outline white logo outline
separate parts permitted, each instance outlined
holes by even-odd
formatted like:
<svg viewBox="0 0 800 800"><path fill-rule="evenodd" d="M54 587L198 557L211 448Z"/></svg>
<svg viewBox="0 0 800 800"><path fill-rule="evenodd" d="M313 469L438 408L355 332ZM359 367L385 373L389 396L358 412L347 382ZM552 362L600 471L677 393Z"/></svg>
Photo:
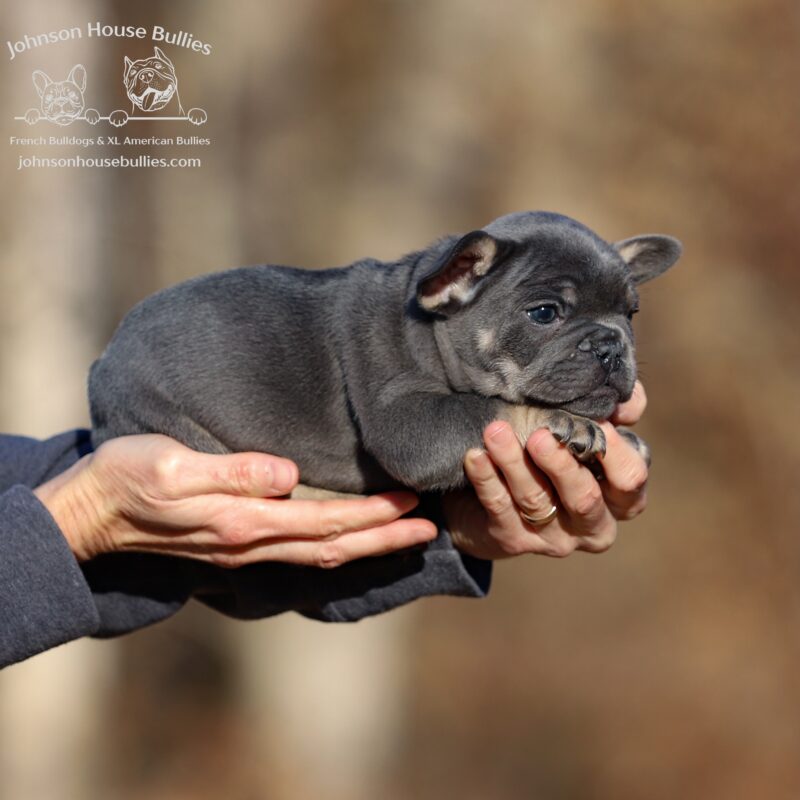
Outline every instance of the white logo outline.
<svg viewBox="0 0 800 800"><path fill-rule="evenodd" d="M202 108L192 107L185 113L178 91L178 80L173 63L159 47L155 46L153 55L142 59L134 60L124 56L123 82L127 97L131 104L131 114L119 108L106 115L102 115L94 108L86 108L84 95L87 83L86 68L81 64L76 64L70 71L66 80L54 81L42 70L33 70L32 79L40 99L40 109L31 108L22 116L15 116L14 120L27 122L30 126L44 120L63 127L77 121L84 121L92 125L105 120L115 127L120 127L131 121L188 121L197 127L207 121L207 113ZM173 100L177 102L178 115L161 116L157 112L169 106ZM136 114L137 110L146 115Z"/></svg>

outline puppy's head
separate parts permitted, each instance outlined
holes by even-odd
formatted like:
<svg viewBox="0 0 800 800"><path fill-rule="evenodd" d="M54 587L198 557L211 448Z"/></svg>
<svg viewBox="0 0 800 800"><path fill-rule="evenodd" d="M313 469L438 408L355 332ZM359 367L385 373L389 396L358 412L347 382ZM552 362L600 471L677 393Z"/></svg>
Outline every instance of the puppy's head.
<svg viewBox="0 0 800 800"><path fill-rule="evenodd" d="M154 56L134 61L125 56L124 82L128 96L134 105L141 110L147 112L155 112L165 107L171 99L177 89L177 80L173 63L167 57L160 48L155 47Z"/></svg>
<svg viewBox="0 0 800 800"><path fill-rule="evenodd" d="M86 69L79 64L73 67L65 81L53 81L44 71L36 70L33 74L33 83L41 99L41 111L44 117L50 121L60 125L68 125L82 114L84 109L84 93L86 85Z"/></svg>
<svg viewBox="0 0 800 800"><path fill-rule="evenodd" d="M560 408L597 419L607 418L618 403L630 398L637 375L631 321L638 308L637 286L663 273L680 257L681 245L675 238L659 235L643 235L610 245L582 224L565 216L543 212L523 212L505 216L456 240L417 285L416 302L423 311L438 317L437 332L447 339L440 348L449 373L454 374L473 391L519 403L529 402Z"/></svg>

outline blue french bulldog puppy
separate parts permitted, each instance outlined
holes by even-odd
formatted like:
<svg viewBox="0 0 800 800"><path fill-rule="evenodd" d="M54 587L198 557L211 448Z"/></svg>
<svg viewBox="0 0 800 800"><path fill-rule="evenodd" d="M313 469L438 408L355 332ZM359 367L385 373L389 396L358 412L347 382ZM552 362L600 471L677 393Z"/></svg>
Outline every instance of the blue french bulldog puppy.
<svg viewBox="0 0 800 800"><path fill-rule="evenodd" d="M508 419L522 442L538 427L547 427L582 460L591 461L606 448L598 423L633 393L636 368L631 321L638 308L637 286L665 272L680 257L681 243L665 235L643 235L611 245L576 220L544 211L509 214L465 235L448 237L388 264L370 258L345 267L316 272L272 265L238 269L197 278L151 296L131 311L91 371L89 387L95 445L124 434L160 432L205 452L262 451L287 457L298 463L303 484L342 492L371 493L403 485L418 490L448 490L465 484L462 461L467 450L480 445L483 428L494 419Z"/></svg>

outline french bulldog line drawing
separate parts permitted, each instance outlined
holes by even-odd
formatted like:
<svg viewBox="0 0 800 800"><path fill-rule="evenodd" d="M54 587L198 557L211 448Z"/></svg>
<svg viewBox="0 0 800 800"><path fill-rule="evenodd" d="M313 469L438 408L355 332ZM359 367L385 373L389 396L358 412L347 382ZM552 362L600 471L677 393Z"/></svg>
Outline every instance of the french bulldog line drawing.
<svg viewBox="0 0 800 800"><path fill-rule="evenodd" d="M71 70L66 80L54 82L44 71L36 70L32 73L32 79L40 99L40 109L30 108L24 116L26 123L32 125L43 119L62 126L68 125L76 120L83 119L93 125L102 118L95 109L85 109L84 93L86 88L87 78L85 67L78 63Z"/></svg>
<svg viewBox="0 0 800 800"><path fill-rule="evenodd" d="M169 108L176 109L177 113L167 115L186 118L195 125L200 125L206 122L208 114L201 108L192 108L186 114L180 100L177 77L173 63L157 45L152 56L134 61L125 55L123 79L127 95L132 104L130 114L123 110L115 110L109 116L109 122L116 127L124 126L131 117L136 116L138 111L154 115Z"/></svg>
<svg viewBox="0 0 800 800"><path fill-rule="evenodd" d="M672 237L648 233L611 244L574 219L548 212L511 213L465 235L453 235L390 263L368 258L346 267L315 271L276 266L249 267L203 276L164 290L137 305L122 322L102 356L93 364L88 385L95 447L116 435L164 433L201 452L261 451L294 459L304 485L341 492L368 493L405 486L420 491L444 491L465 485L463 459L468 449L481 446L482 430L494 419L508 420L522 443L537 428L546 427L580 459L590 463L606 450L604 434L598 423L632 395L637 372L631 321L639 305L637 287L666 271L680 258L682 244ZM647 458L646 444L627 431L630 442Z"/></svg>

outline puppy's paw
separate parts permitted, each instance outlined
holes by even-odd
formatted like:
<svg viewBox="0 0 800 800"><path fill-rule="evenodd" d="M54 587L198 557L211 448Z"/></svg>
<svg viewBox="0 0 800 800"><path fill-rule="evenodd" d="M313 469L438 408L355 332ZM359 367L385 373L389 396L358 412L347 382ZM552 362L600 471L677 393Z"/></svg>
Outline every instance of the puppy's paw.
<svg viewBox="0 0 800 800"><path fill-rule="evenodd" d="M94 125L100 120L100 116L99 112L95 109L87 109L84 114L84 118L89 124Z"/></svg>
<svg viewBox="0 0 800 800"><path fill-rule="evenodd" d="M205 123L207 120L207 116L206 112L202 109L198 108L192 108L188 111L187 116L191 123L198 126Z"/></svg>
<svg viewBox="0 0 800 800"><path fill-rule="evenodd" d="M116 110L111 113L109 117L109 121L112 125L116 127L120 127L126 124L128 120L128 114L123 110Z"/></svg>
<svg viewBox="0 0 800 800"><path fill-rule="evenodd" d="M28 125L33 125L41 119L41 114L38 109L30 108L23 117Z"/></svg>
<svg viewBox="0 0 800 800"><path fill-rule="evenodd" d="M565 444L571 453L582 463L588 463L594 461L598 455L603 456L606 451L606 440L605 435L599 425L588 418L577 416L562 410L552 410L547 413L545 425L561 443Z"/></svg>
<svg viewBox="0 0 800 800"><path fill-rule="evenodd" d="M625 427L617 427L616 430L626 441L630 445L636 450L643 459L649 468L651 464L651 452L650 448L644 440L631 430Z"/></svg>

